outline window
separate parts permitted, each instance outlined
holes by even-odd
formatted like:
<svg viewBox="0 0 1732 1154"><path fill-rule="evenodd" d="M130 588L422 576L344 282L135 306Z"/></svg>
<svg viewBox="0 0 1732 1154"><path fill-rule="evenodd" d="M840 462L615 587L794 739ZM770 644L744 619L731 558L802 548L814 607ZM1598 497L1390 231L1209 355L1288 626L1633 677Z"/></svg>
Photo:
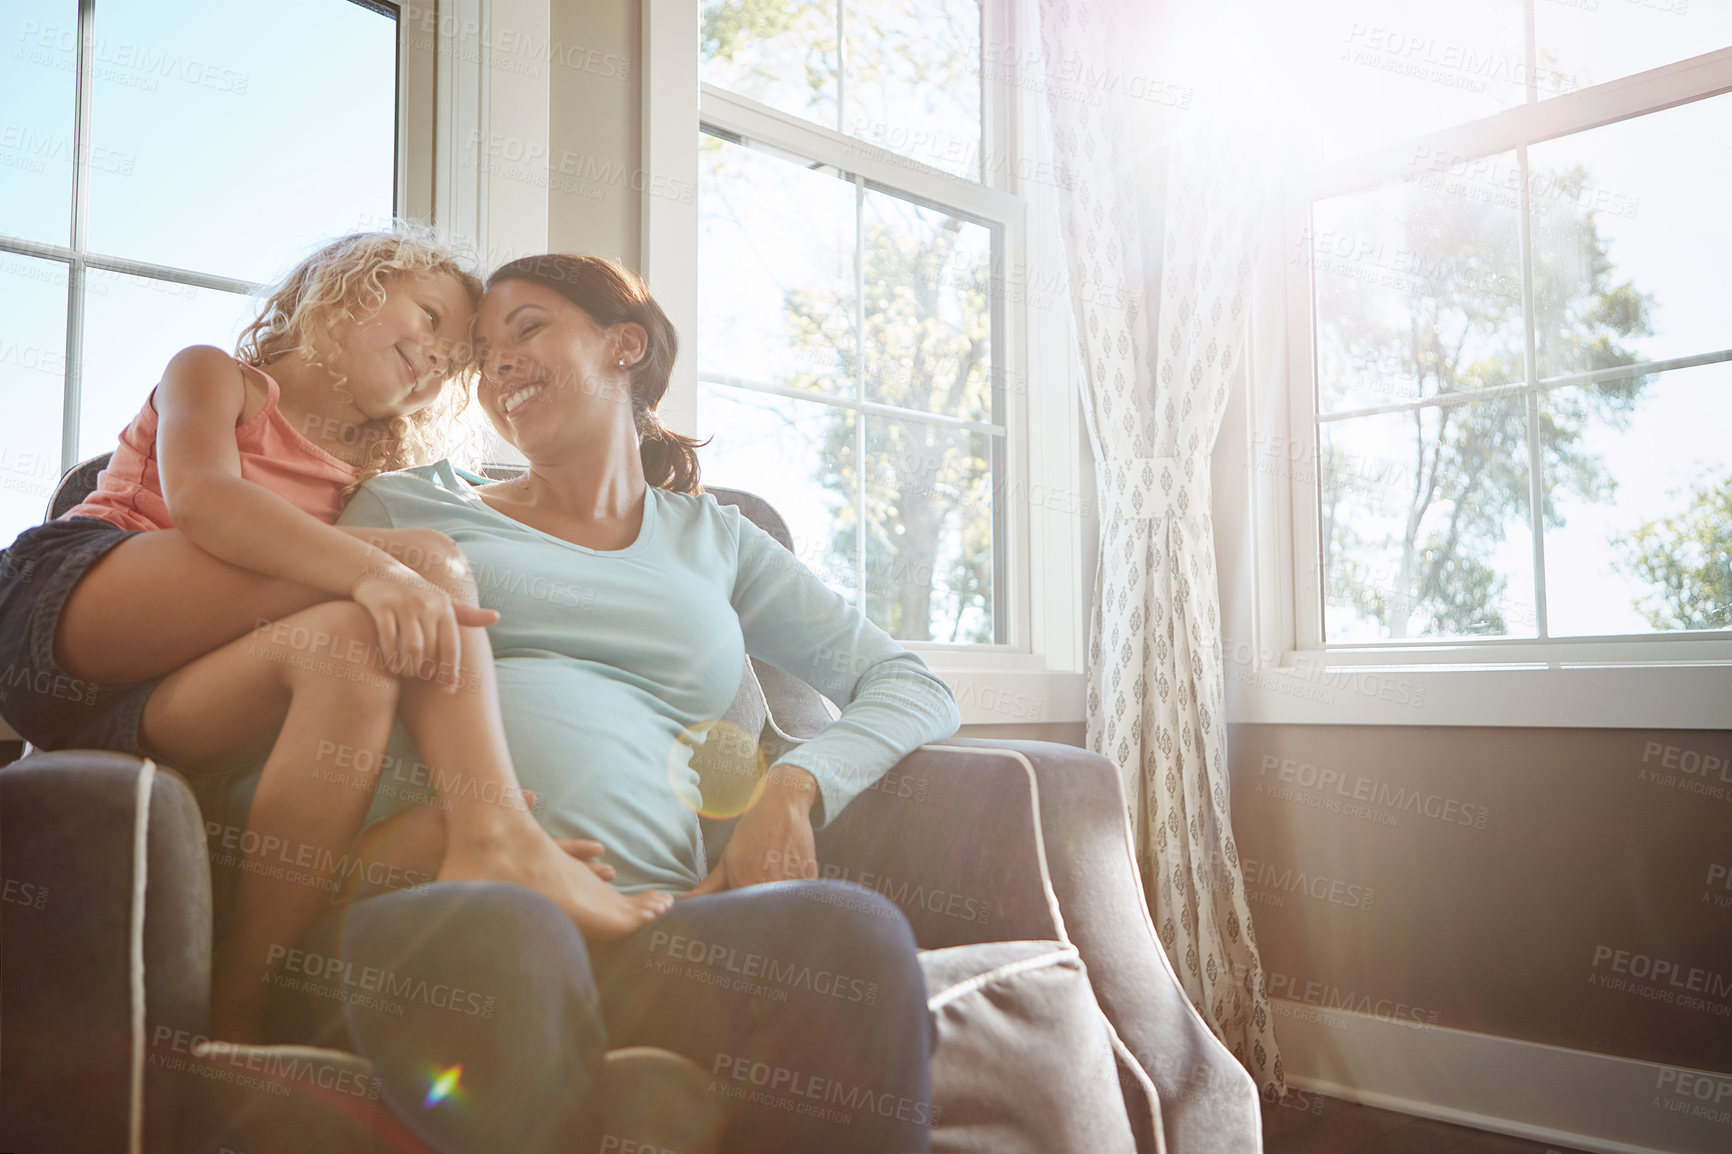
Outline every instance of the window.
<svg viewBox="0 0 1732 1154"><path fill-rule="evenodd" d="M221 0L142 2L55 0L24 0L7 6L8 63L0 78L0 307L0 542L38 521L63 469L112 446L176 350L197 342L228 347L255 312L249 292L279 276L320 241L392 218L397 203L398 33L395 6L366 0L305 0L297 4L238 5Z"/></svg>
<svg viewBox="0 0 1732 1154"><path fill-rule="evenodd" d="M1732 165L1719 145L1732 127L1732 11L1706 4L1482 0L1458 6L1337 8L1336 45L1320 86L1337 111L1316 144L1331 163L1297 215L1287 252L1293 421L1288 435L1257 438L1257 469L1282 471L1293 487L1297 649L1327 649L1335 661L1438 661L1437 643L1477 644L1476 659L1531 658L1537 644L1677 635L1724 642L1732 633L1732 465L1722 431L1732 425L1732 317L1725 274L1732 248L1723 200ZM1396 656L1417 642L1431 643L1422 658Z"/></svg>
<svg viewBox="0 0 1732 1154"><path fill-rule="evenodd" d="M1008 382L1020 379L1018 278L1007 275L1023 247L1024 201L1008 192L1007 149L993 144L1005 101L982 79L992 13L973 0L932 4L709 0L702 10L702 121L699 151L698 413L708 479L771 495L789 521L801 559L898 639L961 645L1011 645L1021 627L1010 591L1019 531L1012 514L1020 408Z"/></svg>

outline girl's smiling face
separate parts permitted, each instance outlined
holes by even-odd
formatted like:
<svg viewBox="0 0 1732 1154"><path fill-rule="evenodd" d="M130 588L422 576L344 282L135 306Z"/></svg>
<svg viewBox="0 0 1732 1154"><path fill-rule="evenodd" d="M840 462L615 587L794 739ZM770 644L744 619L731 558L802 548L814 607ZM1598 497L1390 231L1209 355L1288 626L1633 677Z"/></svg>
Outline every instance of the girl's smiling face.
<svg viewBox="0 0 1732 1154"><path fill-rule="evenodd" d="M341 388L364 420L378 420L412 413L436 399L450 374L454 358L461 358L473 314L467 290L455 277L443 274L408 273L389 281L381 307L358 321L343 322L335 329L335 353L323 358L328 368L346 378Z"/></svg>
<svg viewBox="0 0 1732 1154"><path fill-rule="evenodd" d="M499 434L530 458L565 451L594 440L622 421L632 429L632 390L630 369L644 353L644 330L633 322L606 327L554 290L529 280L505 279L488 290L478 315L476 356L482 374L477 398Z"/></svg>

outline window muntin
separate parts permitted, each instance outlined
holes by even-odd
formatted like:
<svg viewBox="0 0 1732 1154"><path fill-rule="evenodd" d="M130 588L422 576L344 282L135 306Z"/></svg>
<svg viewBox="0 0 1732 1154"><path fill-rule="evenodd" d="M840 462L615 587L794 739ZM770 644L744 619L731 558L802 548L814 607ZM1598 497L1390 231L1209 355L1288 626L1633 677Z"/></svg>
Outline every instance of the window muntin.
<svg viewBox="0 0 1732 1154"><path fill-rule="evenodd" d="M1698 183L1723 176L1702 132L1720 129L1732 97L1712 97L1497 153L1425 164L1428 146L1416 144L1405 181L1316 203L1302 258L1312 263L1317 470L1300 480L1314 495L1323 568L1321 634L1329 646L1423 639L1611 636L1727 628L1732 582L1714 560L1716 513L1732 490L1726 456L1682 431L1669 441L1663 429L1712 419L1731 397L1716 390L1718 363L1732 356L1732 331L1713 307L1728 240ZM1509 276L1511 216L1519 228L1514 293Z"/></svg>
<svg viewBox="0 0 1732 1154"><path fill-rule="evenodd" d="M997 499L1006 465L1005 429L992 379L1000 358L991 273L1003 240L994 226L869 184L863 177L820 166L809 168L738 142L706 134L700 171L699 426L712 441L709 470L717 482L753 488L764 467L750 445L775 453L777 474L765 492L798 494L789 518L803 561L829 576L881 626L904 640L990 645L1004 641L1002 534Z"/></svg>
<svg viewBox="0 0 1732 1154"><path fill-rule="evenodd" d="M868 3L741 0L705 0L702 14L701 81L960 177L979 181L982 167L981 6L978 0L874 0Z"/></svg>
<svg viewBox="0 0 1732 1154"><path fill-rule="evenodd" d="M0 159L19 141L28 165L0 168L0 413L0 542L39 521L61 469L108 447L143 402L170 354L190 343L230 344L253 310L256 280L276 276L322 239L394 216L398 20L381 3L321 0L289 6L95 1L81 30L79 6L69 0L28 0L14 28L19 45L0 79L8 123L0 128ZM82 107L75 81L85 51L92 83Z"/></svg>

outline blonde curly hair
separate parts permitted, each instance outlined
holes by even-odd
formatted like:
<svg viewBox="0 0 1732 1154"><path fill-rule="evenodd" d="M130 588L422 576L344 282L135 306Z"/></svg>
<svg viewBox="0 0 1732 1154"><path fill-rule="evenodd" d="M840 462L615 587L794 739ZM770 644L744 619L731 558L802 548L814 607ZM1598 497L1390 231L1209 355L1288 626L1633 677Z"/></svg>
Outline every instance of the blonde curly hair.
<svg viewBox="0 0 1732 1154"><path fill-rule="evenodd" d="M360 323L383 306L387 289L394 280L409 274L447 274L460 281L474 309L479 307L484 285L458 254L440 243L430 228L410 222L397 222L392 230L353 233L326 244L296 266L266 297L259 316L241 332L234 349L237 359L261 369L284 355L295 354L310 366L322 366L316 350L335 346L337 328L344 322ZM345 504L363 482L376 475L432 460L447 453L462 436L461 414L468 403L475 370L468 339L462 339L454 349L444 387L433 402L415 412L369 423L367 454L358 480L343 491ZM339 373L336 387L341 388L347 379Z"/></svg>

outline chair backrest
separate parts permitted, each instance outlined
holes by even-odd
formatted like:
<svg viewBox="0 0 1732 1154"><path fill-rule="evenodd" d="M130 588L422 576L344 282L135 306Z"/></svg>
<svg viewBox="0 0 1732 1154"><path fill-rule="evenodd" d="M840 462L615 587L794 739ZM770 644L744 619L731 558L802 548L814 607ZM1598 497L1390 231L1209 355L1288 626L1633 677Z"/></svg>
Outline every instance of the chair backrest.
<svg viewBox="0 0 1732 1154"><path fill-rule="evenodd" d="M56 520L67 511L81 503L95 488L99 474L108 465L112 452L105 452L81 462L63 475L50 499L46 520Z"/></svg>

